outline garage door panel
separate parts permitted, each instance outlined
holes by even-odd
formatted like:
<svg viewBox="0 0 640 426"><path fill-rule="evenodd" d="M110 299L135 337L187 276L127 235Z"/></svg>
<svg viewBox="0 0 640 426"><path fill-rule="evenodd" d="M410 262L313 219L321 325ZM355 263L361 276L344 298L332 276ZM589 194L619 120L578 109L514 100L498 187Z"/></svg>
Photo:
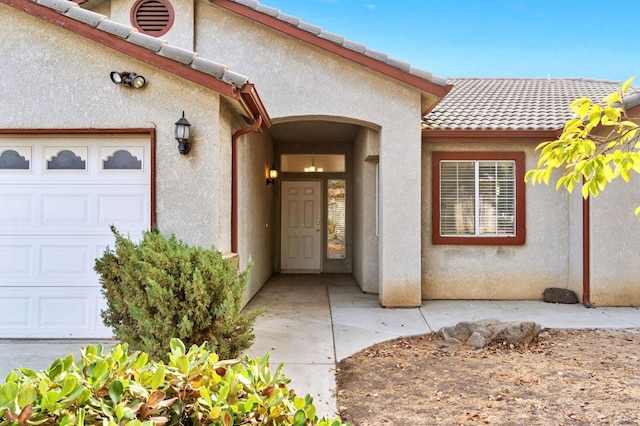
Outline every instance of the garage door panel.
<svg viewBox="0 0 640 426"><path fill-rule="evenodd" d="M150 212L150 201L149 186L137 185L115 187L100 185L84 185L80 187L67 187L26 185L21 188L22 193L17 193L0 195L0 235L110 235L109 225L113 224L128 231L138 233L149 228ZM2 192L10 192L3 188Z"/></svg>
<svg viewBox="0 0 640 426"><path fill-rule="evenodd" d="M0 276L5 277L3 280L0 280L0 285L12 275L19 275L27 277L32 273L33 257L32 252L33 250L32 246L7 244L5 245L0 245Z"/></svg>
<svg viewBox="0 0 640 426"><path fill-rule="evenodd" d="M38 302L39 307L38 324L38 328L59 328L63 327L78 328L89 328L88 313L88 304L91 302L87 296L73 296L69 294L59 294L52 296L44 296L40 295Z"/></svg>
<svg viewBox="0 0 640 426"><path fill-rule="evenodd" d="M17 226L27 226L31 225L33 218L33 200L34 196L30 194L15 193L17 194L0 194L0 223L2 224L7 228L14 228Z"/></svg>
<svg viewBox="0 0 640 426"><path fill-rule="evenodd" d="M141 224L146 224L149 199L147 195L133 192L128 194L104 194L98 195L98 216L97 223L103 225L109 225L113 223L117 223L137 226L138 230Z"/></svg>
<svg viewBox="0 0 640 426"><path fill-rule="evenodd" d="M17 239L13 237L0 237L0 287L21 286L43 286L47 283L51 285L87 286L99 287L99 277L93 270L96 259L102 256L106 247L114 247L114 238L111 234L102 236L69 237L49 236L27 236ZM132 239L142 234L130 234Z"/></svg>
<svg viewBox="0 0 640 426"><path fill-rule="evenodd" d="M101 309L104 309L103 298L99 290L95 288L69 288L61 287L54 289L43 287L36 288L0 289L0 335L7 338L108 338L112 336L112 331L103 326L100 315Z"/></svg>
<svg viewBox="0 0 640 426"><path fill-rule="evenodd" d="M60 224L72 224L76 226L90 225L89 214L89 208L90 198L89 194L83 195L57 194L42 195L41 206L42 204L41 220L43 225L56 226Z"/></svg>
<svg viewBox="0 0 640 426"><path fill-rule="evenodd" d="M30 327L31 319L31 297L18 297L11 295L3 297L0 295L0 328L15 328L26 329ZM2 294L2 289L0 289L0 294Z"/></svg>
<svg viewBox="0 0 640 426"><path fill-rule="evenodd" d="M84 276L89 272L87 269L88 264L87 260L89 247L86 245L56 245L44 245L40 247L40 274L48 276L59 275L73 275Z"/></svg>

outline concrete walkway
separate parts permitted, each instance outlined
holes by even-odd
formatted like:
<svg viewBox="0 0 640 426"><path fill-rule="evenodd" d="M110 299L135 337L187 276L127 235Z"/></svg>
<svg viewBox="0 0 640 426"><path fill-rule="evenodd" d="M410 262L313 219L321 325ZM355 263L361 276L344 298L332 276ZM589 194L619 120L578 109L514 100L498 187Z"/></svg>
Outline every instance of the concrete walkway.
<svg viewBox="0 0 640 426"><path fill-rule="evenodd" d="M337 412L335 398L335 363L373 344L395 338L427 333L462 321L488 319L534 321L546 328L640 328L640 308L608 308L586 309L581 304L569 305L550 304L539 301L424 301L420 308L404 309L384 309L380 307L377 295L363 294L350 275L274 275L271 279L251 302L248 308L267 307L268 311L257 319L255 326L256 340L247 354L252 357L270 353L273 367L280 362L285 362L284 373L293 380L290 386L300 394L310 393L314 398L319 413L333 415Z"/></svg>
<svg viewBox="0 0 640 426"><path fill-rule="evenodd" d="M587 309L580 305L558 305L535 301L425 301L420 308L404 309L381 309L377 295L363 294L350 275L274 275L249 304L248 309L266 307L267 311L257 319L254 329L256 336L254 344L246 353L249 357L261 357L268 352L274 370L281 361L285 363L284 372L293 381L290 385L299 395L312 394L320 414L334 415L336 411L335 394L335 367L337 362L375 343L400 337L427 333L461 321L491 318L502 320L526 320L535 321L547 328L640 328L640 310L636 308L605 308ZM53 359L72 353L79 354L79 348L95 342L87 341L0 340L0 382L14 367L23 366L38 370L46 368ZM111 347L115 342L106 342L104 346Z"/></svg>

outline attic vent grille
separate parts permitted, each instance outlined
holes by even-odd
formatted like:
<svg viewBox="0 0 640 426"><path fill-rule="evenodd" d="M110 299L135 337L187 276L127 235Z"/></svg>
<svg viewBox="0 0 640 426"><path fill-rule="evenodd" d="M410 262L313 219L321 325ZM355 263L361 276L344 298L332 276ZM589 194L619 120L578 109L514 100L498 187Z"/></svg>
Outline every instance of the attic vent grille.
<svg viewBox="0 0 640 426"><path fill-rule="evenodd" d="M139 0L134 6L131 12L131 21L135 28L145 34L157 37L166 34L173 24L174 18L174 12L169 2L165 0Z"/></svg>

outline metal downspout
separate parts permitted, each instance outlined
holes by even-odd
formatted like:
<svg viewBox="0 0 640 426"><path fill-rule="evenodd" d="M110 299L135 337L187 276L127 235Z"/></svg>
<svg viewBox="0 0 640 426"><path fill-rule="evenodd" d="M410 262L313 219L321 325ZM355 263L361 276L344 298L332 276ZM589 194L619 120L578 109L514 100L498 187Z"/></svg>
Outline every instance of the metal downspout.
<svg viewBox="0 0 640 426"><path fill-rule="evenodd" d="M590 203L589 198L583 199L582 208L582 223L583 227L582 231L583 235L583 292L582 303L587 308L592 308L590 300Z"/></svg>
<svg viewBox="0 0 640 426"><path fill-rule="evenodd" d="M238 253L238 219L239 215L238 210L238 158L237 149L238 141L241 136L249 133L258 131L262 124L262 118L260 114L253 118L253 124L247 127L240 129L233 134L232 139L232 180L231 184L232 188L231 207L232 212L231 225L231 251L234 253Z"/></svg>

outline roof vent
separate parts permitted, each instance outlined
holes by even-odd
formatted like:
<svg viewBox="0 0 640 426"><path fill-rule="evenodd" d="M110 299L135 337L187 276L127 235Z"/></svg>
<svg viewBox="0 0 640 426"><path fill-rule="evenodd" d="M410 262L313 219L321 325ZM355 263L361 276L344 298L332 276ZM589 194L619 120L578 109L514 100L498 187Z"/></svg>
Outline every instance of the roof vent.
<svg viewBox="0 0 640 426"><path fill-rule="evenodd" d="M174 21L174 12L172 7L168 1L164 0L138 0L132 9L131 14L131 21L134 27L144 34L156 37L161 36L168 32L172 26Z"/></svg>

